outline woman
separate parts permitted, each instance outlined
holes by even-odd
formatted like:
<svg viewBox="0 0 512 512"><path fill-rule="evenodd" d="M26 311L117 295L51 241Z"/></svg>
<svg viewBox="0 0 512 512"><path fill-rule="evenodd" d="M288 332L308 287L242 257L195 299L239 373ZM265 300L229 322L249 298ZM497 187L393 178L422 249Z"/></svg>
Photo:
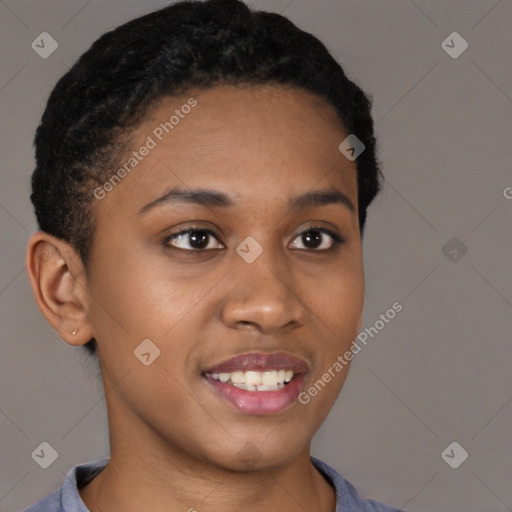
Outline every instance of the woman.
<svg viewBox="0 0 512 512"><path fill-rule="evenodd" d="M392 511L397 509L364 498L334 469L310 455L310 441L337 398L347 374L348 364L336 369L335 361L349 350L361 326L364 286L361 241L368 206L380 189L369 98L346 75L319 41L277 14L252 12L239 0L178 3L132 21L101 37L56 85L36 134L36 165L31 196L41 230L32 236L27 251L27 270L41 312L69 345L84 346L99 357L109 420L111 456L73 468L60 489L31 507L29 511L235 511Z"/></svg>

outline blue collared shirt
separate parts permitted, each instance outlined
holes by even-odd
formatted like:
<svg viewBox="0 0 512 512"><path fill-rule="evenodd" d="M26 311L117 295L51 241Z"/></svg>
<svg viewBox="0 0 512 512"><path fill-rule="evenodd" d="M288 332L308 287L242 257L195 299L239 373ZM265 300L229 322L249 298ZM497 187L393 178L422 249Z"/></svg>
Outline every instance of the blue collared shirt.
<svg viewBox="0 0 512 512"><path fill-rule="evenodd" d="M76 466L70 470L66 477L62 487L31 506L24 512L89 512L78 492L78 486L83 486L94 478L109 463L110 457L105 457L97 460ZM365 500L358 494L357 490L334 469L318 459L311 457L313 464L332 484L336 492L336 507L334 512L404 512L396 508L371 500Z"/></svg>

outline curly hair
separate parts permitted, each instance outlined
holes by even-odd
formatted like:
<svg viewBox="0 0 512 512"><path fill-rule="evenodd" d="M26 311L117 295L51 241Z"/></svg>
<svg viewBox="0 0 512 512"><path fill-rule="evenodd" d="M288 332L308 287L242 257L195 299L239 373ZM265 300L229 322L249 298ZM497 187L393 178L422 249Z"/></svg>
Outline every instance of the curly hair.
<svg viewBox="0 0 512 512"><path fill-rule="evenodd" d="M381 175L377 159L370 98L345 73L323 44L314 36L301 30L286 18L278 14L251 10L240 0L181 1L128 22L101 36L57 83L50 96L35 137L36 168L33 173L31 198L40 229L69 243L77 250L86 268L94 235L93 190L104 182L121 157L130 135L156 102L165 97L183 94L192 88L208 88L218 85L287 85L301 88L323 98L334 107L345 129L363 142L365 150L356 160L357 173L359 224L362 234L367 208L381 188ZM95 339L84 345L90 353L95 353Z"/></svg>

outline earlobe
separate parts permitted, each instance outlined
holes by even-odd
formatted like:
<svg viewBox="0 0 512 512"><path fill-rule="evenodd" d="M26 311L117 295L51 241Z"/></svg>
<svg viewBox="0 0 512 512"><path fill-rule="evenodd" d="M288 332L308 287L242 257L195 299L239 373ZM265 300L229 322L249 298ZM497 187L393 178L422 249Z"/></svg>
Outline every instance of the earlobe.
<svg viewBox="0 0 512 512"><path fill-rule="evenodd" d="M28 244L26 256L26 268L30 281L33 293L39 308L44 316L65 342L71 345L83 345L93 337L88 321L87 313L88 309L88 296L86 288L85 272L80 258L70 245L64 241L46 233L39 231L32 235Z"/></svg>

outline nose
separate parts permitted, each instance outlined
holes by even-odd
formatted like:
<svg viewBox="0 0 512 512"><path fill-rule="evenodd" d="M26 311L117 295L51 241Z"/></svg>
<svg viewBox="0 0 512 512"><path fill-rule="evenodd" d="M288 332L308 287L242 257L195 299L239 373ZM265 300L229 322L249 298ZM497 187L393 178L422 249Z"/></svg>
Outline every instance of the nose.
<svg viewBox="0 0 512 512"><path fill-rule="evenodd" d="M301 326L306 322L307 309L302 299L300 284L293 277L293 273L286 261L278 261L278 257L272 255L270 250L265 250L253 263L247 263L237 255L233 270L229 273L230 286L221 308L221 317L224 324L231 328L238 329L253 329L262 334L274 334L282 331L286 332Z"/></svg>

